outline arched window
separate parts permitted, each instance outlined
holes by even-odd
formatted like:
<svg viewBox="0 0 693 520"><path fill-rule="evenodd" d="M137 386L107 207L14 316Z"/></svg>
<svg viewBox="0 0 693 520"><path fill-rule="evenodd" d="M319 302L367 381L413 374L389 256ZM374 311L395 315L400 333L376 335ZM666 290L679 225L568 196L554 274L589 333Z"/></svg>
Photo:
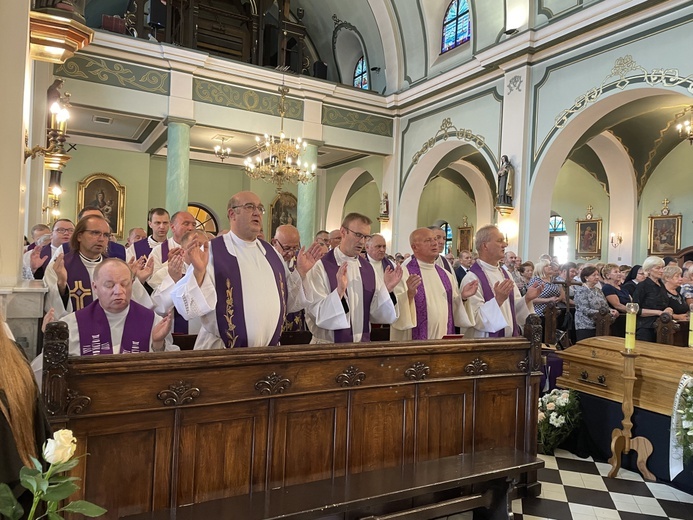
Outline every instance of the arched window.
<svg viewBox="0 0 693 520"><path fill-rule="evenodd" d="M441 53L444 53L470 40L470 14L467 0L452 0L447 9L443 23Z"/></svg>
<svg viewBox="0 0 693 520"><path fill-rule="evenodd" d="M560 264L567 262L569 257L569 237L566 228L564 219L559 214L552 214L549 220L549 255L557 257Z"/></svg>
<svg viewBox="0 0 693 520"><path fill-rule="evenodd" d="M217 219L210 208L198 203L191 202L188 206L187 211L192 214L196 222L196 228L205 231L212 239L216 236L219 230Z"/></svg>
<svg viewBox="0 0 693 520"><path fill-rule="evenodd" d="M452 251L452 242L453 236L451 227L448 223L444 223L439 226L445 233L445 240L444 251L441 253L444 255Z"/></svg>
<svg viewBox="0 0 693 520"><path fill-rule="evenodd" d="M353 82L353 86L361 89L368 90L369 88L368 71L368 67L364 56L361 56L357 63L354 71Z"/></svg>

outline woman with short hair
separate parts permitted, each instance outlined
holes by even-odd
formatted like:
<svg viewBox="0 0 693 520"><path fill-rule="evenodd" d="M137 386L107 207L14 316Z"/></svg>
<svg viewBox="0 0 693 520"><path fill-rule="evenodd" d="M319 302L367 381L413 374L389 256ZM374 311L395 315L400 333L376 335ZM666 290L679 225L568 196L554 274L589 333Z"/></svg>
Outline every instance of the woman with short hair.
<svg viewBox="0 0 693 520"><path fill-rule="evenodd" d="M674 319L681 320L687 320L688 316L689 306L684 295L682 294L681 290L682 276L681 278L682 269L674 265L665 266L662 272L662 280L668 296L670 306L672 309Z"/></svg>
<svg viewBox="0 0 693 520"><path fill-rule="evenodd" d="M625 313L627 308L624 306L632 301L631 295L621 287L621 273L617 264L606 264L602 270L602 276L603 282L602 287L602 291L610 307L620 312Z"/></svg>
<svg viewBox="0 0 693 520"><path fill-rule="evenodd" d="M543 318L545 308L549 303L553 303L557 304L565 299L563 288L553 282L554 270L549 260L540 260L535 264L534 271L534 276L527 285L531 286L538 282L543 284L543 289L539 296L533 301L535 313L539 316Z"/></svg>
<svg viewBox="0 0 693 520"><path fill-rule="evenodd" d="M596 336L596 325L595 318L601 309L608 309L608 303L602 291L597 285L600 279L598 269L592 265L587 265L581 270L580 277L584 285L575 287L574 299L575 305L575 332L577 341ZM612 316L618 316L618 310L611 309Z"/></svg>
<svg viewBox="0 0 693 520"><path fill-rule="evenodd" d="M656 342L655 323L656 319L664 313L673 314L668 295L661 279L664 266L664 262L661 257L651 256L644 261L642 268L647 277L637 284L632 300L640 306L636 330L636 339L645 341Z"/></svg>

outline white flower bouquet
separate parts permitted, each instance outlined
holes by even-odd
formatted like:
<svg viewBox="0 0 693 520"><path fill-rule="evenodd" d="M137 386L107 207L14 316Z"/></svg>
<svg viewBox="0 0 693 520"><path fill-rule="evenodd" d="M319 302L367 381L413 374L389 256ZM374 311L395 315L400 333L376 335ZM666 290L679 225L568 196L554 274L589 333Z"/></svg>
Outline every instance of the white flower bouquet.
<svg viewBox="0 0 693 520"><path fill-rule="evenodd" d="M682 392L677 411L679 415L679 422L675 432L677 440L683 450L683 460L687 463L693 459L693 386L687 386Z"/></svg>
<svg viewBox="0 0 693 520"><path fill-rule="evenodd" d="M553 391L541 397L538 404L538 450L545 454L553 454L556 448L567 438L577 425L580 417L580 411L577 394L571 390L554 389Z"/></svg>
<svg viewBox="0 0 693 520"><path fill-rule="evenodd" d="M107 511L91 502L80 500L59 505L80 488L74 483L80 479L62 474L77 466L80 458L72 458L76 449L76 440L70 430L63 429L55 432L53 438L47 440L43 447L43 458L50 465L48 470L44 473L42 464L36 458L31 457L34 467L23 467L20 471L20 481L22 486L33 493L34 497L31 509L26 517L29 520L37 520L42 517L51 520L62 520L61 512L79 513L89 517L100 517ZM0 482L0 516L13 520L17 520L23 517L25 513L22 507L17 501L8 485ZM45 502L45 512L39 515L38 508L41 501Z"/></svg>

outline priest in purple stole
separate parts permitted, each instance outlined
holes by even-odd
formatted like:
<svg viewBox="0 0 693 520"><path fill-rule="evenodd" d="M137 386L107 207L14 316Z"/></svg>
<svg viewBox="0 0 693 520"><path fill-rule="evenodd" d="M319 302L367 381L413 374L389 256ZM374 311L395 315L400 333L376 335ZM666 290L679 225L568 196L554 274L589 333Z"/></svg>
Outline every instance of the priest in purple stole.
<svg viewBox="0 0 693 520"><path fill-rule="evenodd" d="M300 234L297 228L292 225L288 224L278 226L272 239L271 244L282 258L289 271L295 270L296 255L300 248ZM302 309L298 311L287 313L281 332L290 332L307 331L307 326L305 320L305 311Z"/></svg>
<svg viewBox="0 0 693 520"><path fill-rule="evenodd" d="M466 301L467 311L475 324L465 332L467 337L509 337L521 335L521 328L529 314L534 312L532 301L540 294L543 287L539 284L529 287L524 298L509 274L498 264L503 260L507 243L503 234L495 225L486 225L476 232L475 242L479 257L462 281L461 290L470 283L478 282L477 291Z"/></svg>
<svg viewBox="0 0 693 520"><path fill-rule="evenodd" d="M171 219L171 228L172 236L151 250L150 258L154 261L153 273L147 282L152 289L156 289L160 284L162 279L165 275L166 262L170 251L181 247L182 237L188 232L195 229L197 223L194 217L187 211L175 212ZM163 273L159 271L163 269Z"/></svg>
<svg viewBox="0 0 693 520"><path fill-rule="evenodd" d="M394 295L390 294L402 277L401 267L387 270L382 280L376 276L373 266L360 256L370 235L371 221L368 217L357 213L350 213L345 218L340 228L341 240L338 246L327 253L308 274L307 282L314 301L306 309L306 316L309 328L313 336L312 343L341 343L370 341L371 323L391 324L397 317L394 301Z"/></svg>
<svg viewBox="0 0 693 520"><path fill-rule="evenodd" d="M143 256L149 257L153 249L160 244L166 241L170 227L170 217L168 211L163 208L154 208L149 211L148 220L148 226L152 231L152 235L143 239L134 242L130 244L126 251L126 258L128 262L132 258L139 258Z"/></svg>
<svg viewBox="0 0 693 520"><path fill-rule="evenodd" d="M305 307L308 300L302 280L315 263L318 250L316 246L306 251L300 250L297 258L295 271L290 272L280 256L270 244L258 238L265 210L258 196L251 192L240 192L230 198L227 211L230 231L212 240L202 248L194 241L186 248L191 264L183 278L177 284L171 295L175 306L184 318L200 317L202 326L195 349L233 348L277 345L286 312L293 312Z"/></svg>
<svg viewBox="0 0 693 520"><path fill-rule="evenodd" d="M462 294L458 289L455 276L436 264L438 253L438 247L434 233L428 228L419 228L410 234L410 243L413 253L412 259L403 270L402 280L395 289L399 313L398 319L392 325L390 331L390 339L399 341L410 340L439 339L454 332L455 326L465 329L473 325L462 302L476 292L476 283L468 284Z"/></svg>

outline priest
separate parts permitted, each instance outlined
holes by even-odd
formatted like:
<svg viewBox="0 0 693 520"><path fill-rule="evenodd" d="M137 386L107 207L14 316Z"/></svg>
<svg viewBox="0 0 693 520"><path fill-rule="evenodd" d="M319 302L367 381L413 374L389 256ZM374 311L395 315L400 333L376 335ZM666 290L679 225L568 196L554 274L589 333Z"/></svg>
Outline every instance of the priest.
<svg viewBox="0 0 693 520"><path fill-rule="evenodd" d="M194 216L186 211L180 211L175 213L171 218L171 237L165 240L151 250L149 257L153 260L153 273L147 282L152 289L156 289L160 285L161 281L166 275L166 264L170 252L176 249L180 249L182 237L188 232L196 228L196 222Z"/></svg>
<svg viewBox="0 0 693 520"><path fill-rule="evenodd" d="M433 231L426 227L415 230L410 236L410 244L413 254L409 263L403 269L402 279L395 289L395 295L398 303L399 317L392 325L390 331L391 340L403 341L408 340L439 339L446 335L453 334L455 326L464 329L473 326L463 302L477 291L477 281L466 285L461 293L456 282L456 276L436 264L436 260L439 256L437 240Z"/></svg>
<svg viewBox="0 0 693 520"><path fill-rule="evenodd" d="M153 231L151 235L142 239L132 242L126 251L126 258L128 261L132 258L140 258L142 255L148 257L152 250L157 246L167 240L168 233L170 228L170 217L168 211L163 208L158 207L150 210L148 216L148 226Z"/></svg>
<svg viewBox="0 0 693 520"><path fill-rule="evenodd" d="M377 275L382 281L384 274L388 267L392 269L395 268L394 263L388 259L386 249L387 249L386 242L383 236L379 234L373 234L371 238L367 242L365 248L368 260L374 268Z"/></svg>
<svg viewBox="0 0 693 520"><path fill-rule="evenodd" d="M524 298L509 274L499 264L504 258L507 245L503 233L494 225L487 225L477 231L475 241L478 254L478 258L462 281L461 290L471 283L479 283L476 291L465 303L474 326L466 330L466 337L509 337L521 335L521 328L529 314L534 312L532 301L542 292L543 284L536 283L528 288Z"/></svg>

